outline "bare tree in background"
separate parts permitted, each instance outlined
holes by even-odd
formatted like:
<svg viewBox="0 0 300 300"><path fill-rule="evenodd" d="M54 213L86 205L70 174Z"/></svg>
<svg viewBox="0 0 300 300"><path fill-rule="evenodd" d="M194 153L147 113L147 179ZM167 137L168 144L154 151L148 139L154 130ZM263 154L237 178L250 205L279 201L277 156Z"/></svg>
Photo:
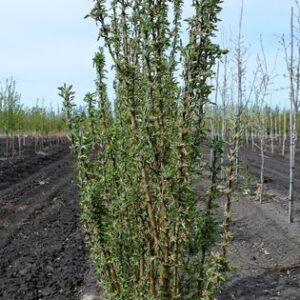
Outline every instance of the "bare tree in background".
<svg viewBox="0 0 300 300"><path fill-rule="evenodd" d="M241 119L242 115L243 97L243 88L242 86L245 70L243 62L243 58L242 35L242 25L244 5L244 1L242 0L242 3L239 23L239 27L237 43L235 51L236 51L235 57L236 61L237 69L237 102L235 126L235 152L236 156L235 169L237 184L239 184L240 178L240 155L241 137L239 134L241 130Z"/></svg>
<svg viewBox="0 0 300 300"><path fill-rule="evenodd" d="M261 160L260 175L260 182L257 187L257 197L261 204L262 203L264 194L264 185L265 163L265 145L266 129L265 103L265 99L268 94L268 90L271 82L273 71L270 73L267 62L261 37L261 53L257 57L257 67L254 84L255 108L254 112L256 118L257 130L259 139L259 143L258 147L260 151ZM274 69L275 69L276 62L274 65ZM272 138L274 133L271 133ZM272 114L270 114L270 115L272 119Z"/></svg>
<svg viewBox="0 0 300 300"><path fill-rule="evenodd" d="M286 115L286 111L284 108L283 113L283 129L282 146L282 155L284 158L285 154L285 148L287 136L287 124Z"/></svg>
<svg viewBox="0 0 300 300"><path fill-rule="evenodd" d="M223 67L224 65L223 76L223 80L222 85L220 89L220 94L222 102L222 106L221 129L221 137L222 141L225 141L226 137L226 110L228 91L228 57L227 54L224 58ZM225 142L223 145L223 150L221 156L221 165L224 167L224 160L225 148L224 149ZM221 179L224 180L225 178L224 168L223 169L222 167L221 174Z"/></svg>
<svg viewBox="0 0 300 300"><path fill-rule="evenodd" d="M290 92L289 94L290 102L289 122L290 142L290 153L289 176L289 196L288 194L289 208L288 219L291 224L294 220L294 182L295 160L295 151L297 135L296 130L297 121L296 118L299 105L299 91L300 83L299 85L300 73L300 43L295 34L294 19L297 18L297 22L300 26L299 11L299 5L296 0L296 4L298 11L297 17L294 13L294 7L291 8L290 33L290 42L288 46L283 35L282 40L282 44L285 54L286 63L288 72Z"/></svg>

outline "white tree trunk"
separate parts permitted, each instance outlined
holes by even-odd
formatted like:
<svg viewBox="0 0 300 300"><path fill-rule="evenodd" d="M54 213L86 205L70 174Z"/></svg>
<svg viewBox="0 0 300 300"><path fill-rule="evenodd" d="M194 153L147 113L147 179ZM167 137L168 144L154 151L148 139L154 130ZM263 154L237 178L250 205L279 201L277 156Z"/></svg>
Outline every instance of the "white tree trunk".
<svg viewBox="0 0 300 300"><path fill-rule="evenodd" d="M270 131L271 147L271 153L274 154L274 132L273 119L273 115L271 110L270 115Z"/></svg>
<svg viewBox="0 0 300 300"><path fill-rule="evenodd" d="M285 154L285 147L287 136L287 125L286 127L287 123L286 125L287 121L286 118L286 113L284 110L283 115L283 134L282 149L282 155L284 158Z"/></svg>
<svg viewBox="0 0 300 300"><path fill-rule="evenodd" d="M290 223L292 223L294 219L294 208L293 210L294 202L294 180L295 158L295 149L296 127L296 120L295 116L296 110L296 103L294 85L294 26L293 22L294 18L294 11L292 6L291 15L291 46L289 74L290 80L290 150L289 181L289 211L288 218Z"/></svg>

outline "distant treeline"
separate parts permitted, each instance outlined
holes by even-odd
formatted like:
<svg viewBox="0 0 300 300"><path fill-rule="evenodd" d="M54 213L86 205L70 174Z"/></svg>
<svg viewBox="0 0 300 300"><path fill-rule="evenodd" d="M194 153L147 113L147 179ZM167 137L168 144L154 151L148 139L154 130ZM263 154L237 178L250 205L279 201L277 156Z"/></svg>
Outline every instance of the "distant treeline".
<svg viewBox="0 0 300 300"><path fill-rule="evenodd" d="M279 136L289 135L290 112L288 108L283 109L276 106L273 107L266 104L262 109L262 114L261 119L263 116L264 122L264 129L266 135L274 135L274 137ZM223 107L219 105L212 106L208 106L206 110L207 115L206 122L206 127L209 132L215 134L221 135L223 120ZM250 105L244 109L241 115L241 122L244 134L246 135L251 133L256 134L258 130L257 127L258 126L257 121L258 108L254 105ZM225 127L224 129L228 128L230 120L234 120L237 109L237 106L233 104L227 104L225 110L226 110ZM298 136L300 133L300 122L296 126ZM296 112L297 118L300 118L300 112Z"/></svg>
<svg viewBox="0 0 300 300"><path fill-rule="evenodd" d="M0 92L0 134L8 136L11 135L18 135L22 134L43 136L58 135L66 134L66 129L62 111L59 107L55 111L53 108L45 107L43 103L37 102L35 106L31 108L25 107L21 102L21 94L16 91L16 82L12 78L7 80L4 85L2 84Z"/></svg>

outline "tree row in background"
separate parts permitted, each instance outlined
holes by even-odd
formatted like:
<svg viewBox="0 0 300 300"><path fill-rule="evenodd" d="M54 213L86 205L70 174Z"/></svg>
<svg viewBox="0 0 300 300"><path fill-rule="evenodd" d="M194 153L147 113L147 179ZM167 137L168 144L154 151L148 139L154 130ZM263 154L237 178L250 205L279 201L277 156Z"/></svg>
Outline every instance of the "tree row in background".
<svg viewBox="0 0 300 300"><path fill-rule="evenodd" d="M290 111L287 109L281 109L278 107L272 107L268 105L261 107L258 105L253 105L246 108L241 116L242 130L242 137L243 143L250 146L253 151L259 149L259 145L257 143L263 129L263 134L265 138L267 150L273 154L276 152L284 156L286 155L289 148L289 139L288 141L289 133ZM206 122L206 129L214 135L222 136L222 130L224 121L223 118L223 108L219 106L207 108L207 115L209 116ZM225 123L225 131L227 127L227 133L225 132L226 137L228 134L228 119L234 119L234 113L237 108L233 105L226 105L226 111L227 111ZM300 125L298 122L297 127L297 136L300 132ZM300 113L298 111L297 118L300 118Z"/></svg>
<svg viewBox="0 0 300 300"><path fill-rule="evenodd" d="M36 145L48 137L61 137L66 135L66 127L63 115L59 108L56 111L51 108L44 107L43 100L40 104L38 100L34 107L30 108L24 106L21 102L21 96L16 89L16 82L12 79L8 79L1 88L0 93L0 137L5 138L6 142L6 155L10 156L17 154L15 153L21 154L21 145L25 145L27 136L34 137Z"/></svg>
<svg viewBox="0 0 300 300"><path fill-rule="evenodd" d="M214 105L205 107L210 118L206 123L206 127L210 132L211 138L218 136L225 142L231 139L232 132L230 127L233 120L236 158L235 171L237 182L243 177L240 171L241 167L241 149L246 145L254 151L258 151L261 158L261 172L258 187L258 198L262 203L264 191L265 152L272 154L277 153L289 159L289 192L289 207L288 220L293 223L294 215L294 177L297 142L297 137L300 131L299 117L300 67L300 46L299 42L300 32L300 8L299 3L295 0L295 7L291 8L290 29L289 39L283 35L279 42L280 49L274 62L266 57L262 37L260 37L260 49L256 56L256 63L251 66L251 75L247 62L248 50L244 45L242 33L243 1L242 2L238 34L232 44L229 54L222 58L217 66L215 82L211 82L215 89L215 96L211 101ZM280 87L273 88L273 80L276 76L276 63L279 58L286 62L286 74L281 74L287 78L287 88L288 94L286 98L282 100L281 109L272 102L272 97Z"/></svg>

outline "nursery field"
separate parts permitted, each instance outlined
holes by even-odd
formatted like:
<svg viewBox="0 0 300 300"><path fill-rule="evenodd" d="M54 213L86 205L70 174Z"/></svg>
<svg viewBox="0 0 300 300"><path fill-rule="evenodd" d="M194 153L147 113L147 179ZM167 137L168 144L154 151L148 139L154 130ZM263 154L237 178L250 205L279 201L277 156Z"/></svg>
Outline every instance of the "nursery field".
<svg viewBox="0 0 300 300"><path fill-rule="evenodd" d="M284 209L288 210L289 175L289 153L288 150L284 157L281 154L281 149L275 146L274 153L271 152L271 148L265 151L265 168L264 181L269 195L273 194L279 196L272 199L278 202ZM259 151L253 151L245 146L242 151L241 158L245 167L248 163L250 172L250 176L253 181L260 176L261 166L261 157ZM300 171L298 167L298 163L300 162L300 146L298 145L296 149L296 166L294 171L295 173L295 182L294 186L295 196L295 216L300 222L300 175ZM244 175L245 173L245 168L244 169Z"/></svg>
<svg viewBox="0 0 300 300"><path fill-rule="evenodd" d="M35 140L29 140L23 148L23 156L9 159L2 158L0 162L0 293L0 299L12 300L17 299L23 300L36 299L77 299L78 292L82 284L87 267L87 261L81 229L79 222L79 205L76 185L74 181L74 166L66 143L62 144L52 144L46 143L43 150L35 152ZM5 140L1 139L1 151L5 146Z"/></svg>
<svg viewBox="0 0 300 300"><path fill-rule="evenodd" d="M58 144L47 140L42 150L36 151L35 141L28 139L23 149L22 156L13 158L1 158L0 167L0 299L7 300L52 299L81 299L84 291L93 288L94 282L90 282L89 265L79 218L79 199L75 179L74 162L68 150L69 146L66 142ZM279 156L267 153L266 164L266 196L262 205L254 199L254 195L240 196L240 200L233 204L234 221L232 230L234 234L229 257L233 268L223 293L218 300L243 299L300 299L300 228L299 224L300 214L296 208L295 224L288 224L286 200L288 184L288 156L284 159ZM259 175L259 154L250 151L243 151L243 162L248 161L252 175ZM297 172L296 185L296 203L299 203L300 177ZM1 154L6 140L1 139ZM300 162L300 153L297 151L297 162Z"/></svg>
<svg viewBox="0 0 300 300"><path fill-rule="evenodd" d="M233 232L234 236L231 246L230 259L233 269L224 292L218 300L235 299L300 299L300 209L300 196L299 171L296 167L295 189L295 223L291 224L287 223L288 207L288 154L285 158L275 153L266 152L265 179L266 190L264 200L262 204L255 200L255 184L253 184L252 195L239 196L239 201L233 204ZM258 152L254 152L245 146L242 153L242 161L249 164L250 173L254 182L260 175L260 157ZM300 151L296 152L296 166L300 163Z"/></svg>

